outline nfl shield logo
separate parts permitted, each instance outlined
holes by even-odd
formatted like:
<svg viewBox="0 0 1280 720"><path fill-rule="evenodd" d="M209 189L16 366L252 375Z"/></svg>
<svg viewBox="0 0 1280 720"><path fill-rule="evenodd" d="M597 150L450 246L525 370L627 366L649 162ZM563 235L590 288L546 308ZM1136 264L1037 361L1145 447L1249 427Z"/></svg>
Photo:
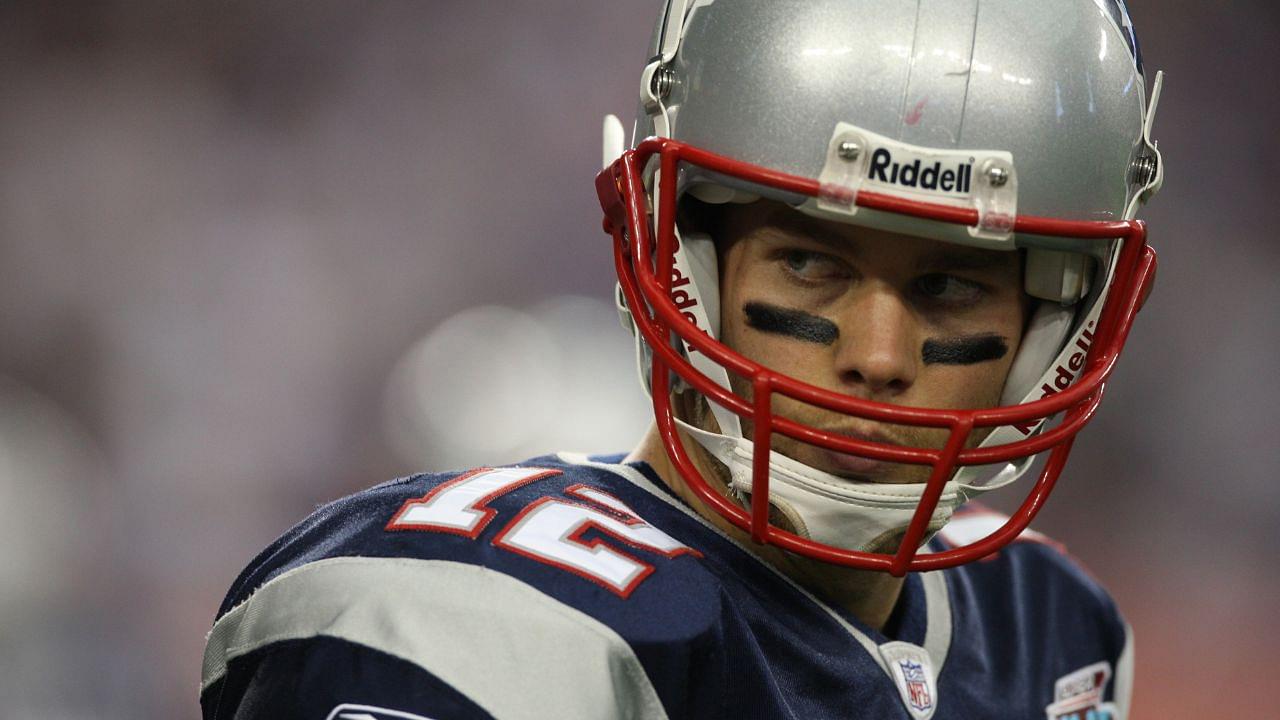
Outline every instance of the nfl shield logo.
<svg viewBox="0 0 1280 720"><path fill-rule="evenodd" d="M918 646L903 641L894 641L880 645L879 650L885 662L885 667L898 690L904 708L913 720L931 720L938 706L938 691L934 675L933 664L928 652Z"/></svg>
<svg viewBox="0 0 1280 720"><path fill-rule="evenodd" d="M914 663L909 660L900 660L899 665L904 677L909 703L913 709L924 712L932 708L933 701L928 686L922 665L918 663Z"/></svg>

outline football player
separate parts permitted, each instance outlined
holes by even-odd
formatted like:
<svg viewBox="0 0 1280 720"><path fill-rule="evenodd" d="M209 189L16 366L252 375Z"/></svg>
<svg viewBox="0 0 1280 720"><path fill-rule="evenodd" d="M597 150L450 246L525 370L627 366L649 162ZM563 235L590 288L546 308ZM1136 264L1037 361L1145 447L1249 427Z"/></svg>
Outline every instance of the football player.
<svg viewBox="0 0 1280 720"><path fill-rule="evenodd" d="M641 77L639 114L629 150L617 119L606 120L605 167L595 180L619 276L618 303L656 416L649 433L627 457L555 454L511 466L403 478L327 505L277 540L234 582L209 636L200 695L205 718L939 718L1126 718L1134 653L1130 632L1107 594L1051 541L1027 528L1063 469L1074 438L1091 417L1154 277L1155 257L1135 212L1160 188L1163 168L1150 132L1160 81L1148 85L1128 11L1121 0L666 0ZM962 503L1021 478L1027 498L1010 518Z"/></svg>

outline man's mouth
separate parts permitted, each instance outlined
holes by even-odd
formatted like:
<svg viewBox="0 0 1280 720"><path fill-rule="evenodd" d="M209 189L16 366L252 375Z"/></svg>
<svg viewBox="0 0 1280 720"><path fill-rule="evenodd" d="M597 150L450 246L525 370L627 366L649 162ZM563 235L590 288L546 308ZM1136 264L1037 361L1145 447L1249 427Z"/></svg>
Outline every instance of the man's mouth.
<svg viewBox="0 0 1280 720"><path fill-rule="evenodd" d="M835 451L825 450L822 453L823 466L834 474L856 480L865 481L875 481L885 473L892 463L885 462L862 456L848 454Z"/></svg>
<svg viewBox="0 0 1280 720"><path fill-rule="evenodd" d="M887 476L896 463L829 449L821 449L821 466L834 474L856 480L874 482L891 482ZM845 430L834 430L838 434L862 441L892 445L899 444L880 434Z"/></svg>

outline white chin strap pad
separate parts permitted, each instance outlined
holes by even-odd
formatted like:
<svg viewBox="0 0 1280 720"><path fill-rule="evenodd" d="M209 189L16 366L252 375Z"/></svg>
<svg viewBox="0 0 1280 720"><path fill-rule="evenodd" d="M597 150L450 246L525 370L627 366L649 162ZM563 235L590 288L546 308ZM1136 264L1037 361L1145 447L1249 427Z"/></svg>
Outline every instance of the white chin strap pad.
<svg viewBox="0 0 1280 720"><path fill-rule="evenodd" d="M796 525L795 533L820 543L858 552L893 552L897 546L886 547L882 544L906 531L926 487L923 483L893 484L858 481L833 475L808 466L772 450L770 456L769 503ZM678 420L679 425L730 470L732 492L743 499L752 492L753 442L705 431ZM946 484L930 522L926 540L949 520L954 510L968 499L967 489L953 481Z"/></svg>

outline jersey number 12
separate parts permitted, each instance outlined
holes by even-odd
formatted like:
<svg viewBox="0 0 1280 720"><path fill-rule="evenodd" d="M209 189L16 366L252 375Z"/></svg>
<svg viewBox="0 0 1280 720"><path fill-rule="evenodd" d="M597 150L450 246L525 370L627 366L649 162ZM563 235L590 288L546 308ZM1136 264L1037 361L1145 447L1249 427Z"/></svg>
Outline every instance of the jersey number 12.
<svg viewBox="0 0 1280 720"><path fill-rule="evenodd" d="M605 491L579 483L564 490L567 497L543 496L524 507L493 537L492 545L581 576L625 598L654 571L654 566L605 541L605 537L634 548L646 550L670 558L685 554L701 554L639 518L629 506ZM464 474L437 487L423 497L407 501L385 527L391 531L409 530L450 533L476 540L498 514L488 503L499 497L539 479L561 474L559 470L539 468L481 468ZM591 531L592 539L583 539Z"/></svg>

